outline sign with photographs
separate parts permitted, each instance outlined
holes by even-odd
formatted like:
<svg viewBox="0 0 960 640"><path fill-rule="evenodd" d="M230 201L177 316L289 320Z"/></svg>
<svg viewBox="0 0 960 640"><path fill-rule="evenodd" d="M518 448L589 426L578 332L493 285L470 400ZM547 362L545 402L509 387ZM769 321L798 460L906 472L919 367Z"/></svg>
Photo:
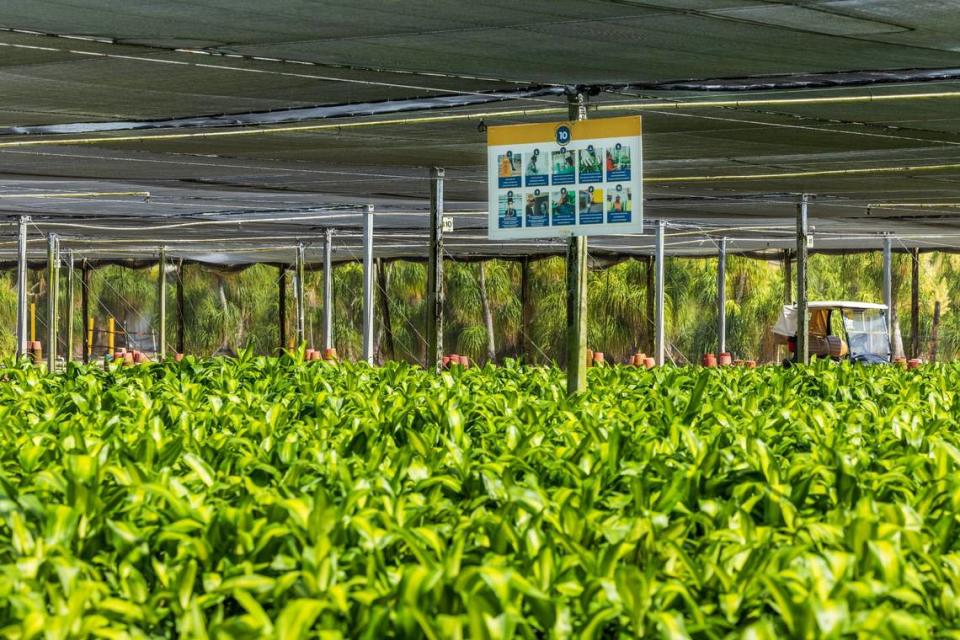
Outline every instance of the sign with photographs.
<svg viewBox="0 0 960 640"><path fill-rule="evenodd" d="M575 235L607 235L643 232L641 117L633 116L570 122L493 126L488 129L489 210L489 239L497 239L561 237Z"/></svg>

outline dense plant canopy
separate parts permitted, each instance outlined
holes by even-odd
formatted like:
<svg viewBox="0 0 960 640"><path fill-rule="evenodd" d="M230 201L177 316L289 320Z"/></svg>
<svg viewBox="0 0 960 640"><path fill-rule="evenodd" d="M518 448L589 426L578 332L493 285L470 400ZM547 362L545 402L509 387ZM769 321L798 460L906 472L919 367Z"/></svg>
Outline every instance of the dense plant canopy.
<svg viewBox="0 0 960 640"><path fill-rule="evenodd" d="M825 363L788 369L594 368L587 394L567 400L561 371L547 368L484 368L434 375L410 366L332 365L244 355L237 358L101 369L72 366L56 377L27 366L4 368L0 392L0 635L13 638L275 637L582 638L650 636L712 638L955 636L960 628L960 556L958 552L960 368L940 364L911 372L892 367L861 368Z"/></svg>

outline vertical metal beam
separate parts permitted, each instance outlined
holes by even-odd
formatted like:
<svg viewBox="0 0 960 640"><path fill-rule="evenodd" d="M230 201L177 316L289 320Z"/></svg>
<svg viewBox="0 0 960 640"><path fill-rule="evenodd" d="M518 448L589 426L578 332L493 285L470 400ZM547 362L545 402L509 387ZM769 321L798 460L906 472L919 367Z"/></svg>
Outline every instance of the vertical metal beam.
<svg viewBox="0 0 960 640"><path fill-rule="evenodd" d="M27 226L30 220L30 216L20 216L18 220L18 254L17 277L17 348L16 355L21 358L27 354L28 328L27 312L28 308L27 293L27 277L28 273L27 254Z"/></svg>
<svg viewBox="0 0 960 640"><path fill-rule="evenodd" d="M181 354L185 354L185 302L184 289L185 267L183 260L179 259L177 268L176 297L177 331L177 353Z"/></svg>
<svg viewBox="0 0 960 640"><path fill-rule="evenodd" d="M384 331L385 352L384 359L396 359L395 351L393 330L391 321L388 290L389 286L389 275L387 271L387 265L383 263L382 259L377 258L376 263L378 299Z"/></svg>
<svg viewBox="0 0 960 640"><path fill-rule="evenodd" d="M161 247L159 252L158 279L159 315L159 351L158 358L161 360L166 357L166 274L166 247Z"/></svg>
<svg viewBox="0 0 960 640"><path fill-rule="evenodd" d="M586 361L588 310L587 300L588 292L588 244L586 236L571 236L568 241L566 257L567 291L567 387L568 395L573 395L586 390ZM572 121L581 121L587 119L586 98L582 92L568 93L568 119Z"/></svg>
<svg viewBox="0 0 960 640"><path fill-rule="evenodd" d="M727 238L720 238L718 260L717 287L718 323L718 339L719 353L723 353L727 352L726 345L726 273L727 251Z"/></svg>
<svg viewBox="0 0 960 640"><path fill-rule="evenodd" d="M374 211L373 205L367 205L364 218L363 235L363 291L364 295L363 312L363 358L371 365L374 361L374 302L373 295L374 291L373 276L374 267L373 260L373 233Z"/></svg>
<svg viewBox="0 0 960 640"><path fill-rule="evenodd" d="M520 293L521 309L520 346L520 355L526 363L531 363L533 359L532 336L533 313L531 293L531 284L530 261L528 257L523 257L521 264Z"/></svg>
<svg viewBox="0 0 960 640"><path fill-rule="evenodd" d="M889 234L885 234L883 242L883 300L885 305L887 305L886 318L886 322L887 334L891 344L891 355L893 351L893 315L894 311L893 307L892 284L892 236Z"/></svg>
<svg viewBox="0 0 960 640"><path fill-rule="evenodd" d="M809 360L809 326L807 290L807 267L808 245L808 194L803 194L797 208L797 223L796 227L797 239L797 334L796 347L797 361L802 364L807 364Z"/></svg>
<svg viewBox="0 0 960 640"><path fill-rule="evenodd" d="M430 210L430 237L427 290L427 368L439 372L442 364L443 348L443 317L444 297L443 274L443 236L442 223L444 204L443 180L445 172L443 168L432 168L431 173Z"/></svg>
<svg viewBox="0 0 960 640"><path fill-rule="evenodd" d="M919 248L914 248L911 252L911 337L910 358L920 358L919 308L920 270L920 255Z"/></svg>
<svg viewBox="0 0 960 640"><path fill-rule="evenodd" d="M82 334L82 357L84 364L88 364L92 353L92 318L90 314L89 298L90 290L90 268L88 263L85 258L81 265L81 301L82 325L83 329Z"/></svg>
<svg viewBox="0 0 960 640"><path fill-rule="evenodd" d="M298 243L296 251L295 267L296 269L294 283L296 310L296 328L295 332L297 347L302 346L305 342L305 251L303 243Z"/></svg>
<svg viewBox="0 0 960 640"><path fill-rule="evenodd" d="M657 366L663 365L665 361L666 349L665 324L664 287L665 282L664 273L664 239L666 223L662 219L657 221L655 229L655 254L654 258L655 276L655 316L654 339L654 356Z"/></svg>
<svg viewBox="0 0 960 640"><path fill-rule="evenodd" d="M332 229L325 229L324 242L324 250L323 257L324 261L323 274L323 349L333 349L333 283L332 260Z"/></svg>
<svg viewBox="0 0 960 640"><path fill-rule="evenodd" d="M59 247L57 235L50 232L48 236L48 248L47 317L47 354L48 372L52 373L56 371L56 366L58 331L59 259Z"/></svg>
<svg viewBox="0 0 960 640"><path fill-rule="evenodd" d="M646 281L645 286L645 315L644 320L645 324L644 328L645 352L653 355L655 350L655 340L654 336L655 330L655 280L654 273L655 269L653 256L644 256Z"/></svg>
<svg viewBox="0 0 960 640"><path fill-rule="evenodd" d="M286 315L287 307L287 265L281 264L278 267L278 318L279 340L279 351L282 352L287 348L287 319Z"/></svg>
<svg viewBox="0 0 960 640"><path fill-rule="evenodd" d="M66 361L69 362L73 360L74 352L74 330L75 312L74 314L75 300L74 292L75 288L75 269L74 256L71 250L67 259L66 308Z"/></svg>

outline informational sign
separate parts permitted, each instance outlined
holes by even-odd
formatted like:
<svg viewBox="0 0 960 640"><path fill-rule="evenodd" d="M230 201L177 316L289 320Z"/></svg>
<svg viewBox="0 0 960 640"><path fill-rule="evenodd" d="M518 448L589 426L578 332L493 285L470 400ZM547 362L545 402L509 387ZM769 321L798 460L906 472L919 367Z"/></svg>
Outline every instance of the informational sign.
<svg viewBox="0 0 960 640"><path fill-rule="evenodd" d="M488 127L489 223L489 239L539 238L578 235L608 235L643 232L642 201L642 162L641 117L633 116L581 121L495 126Z"/></svg>

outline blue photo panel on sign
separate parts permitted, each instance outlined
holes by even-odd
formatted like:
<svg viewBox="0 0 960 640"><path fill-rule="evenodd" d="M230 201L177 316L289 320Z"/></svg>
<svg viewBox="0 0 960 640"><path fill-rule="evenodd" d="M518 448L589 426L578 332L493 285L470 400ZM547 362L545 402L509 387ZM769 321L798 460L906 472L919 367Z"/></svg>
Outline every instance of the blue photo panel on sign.
<svg viewBox="0 0 960 640"><path fill-rule="evenodd" d="M629 185L619 184L608 186L606 197L606 201L607 223L628 223L632 221L633 202L632 201L632 192Z"/></svg>
<svg viewBox="0 0 960 640"><path fill-rule="evenodd" d="M579 183L599 183L603 181L603 166L601 160L602 156L599 149L595 148L592 144L585 149L581 149L578 153L579 159Z"/></svg>
<svg viewBox="0 0 960 640"><path fill-rule="evenodd" d="M603 188L591 186L579 190L579 223L582 225L603 223Z"/></svg>
<svg viewBox="0 0 960 640"><path fill-rule="evenodd" d="M524 215L526 227L544 227L549 226L549 197L546 191L541 192L540 188L527 192L525 199Z"/></svg>
<svg viewBox="0 0 960 640"><path fill-rule="evenodd" d="M498 224L500 229L513 229L522 227L522 220L518 210L518 203L513 191L508 191L505 193L501 193L498 198Z"/></svg>
<svg viewBox="0 0 960 640"><path fill-rule="evenodd" d="M557 226L574 225L576 221L576 212L573 192L564 188L551 192L551 226Z"/></svg>
<svg viewBox="0 0 960 640"><path fill-rule="evenodd" d="M552 178L551 183L554 185L563 185L574 184L576 180L575 152L562 147L559 151L552 152L552 163L551 170Z"/></svg>
<svg viewBox="0 0 960 640"><path fill-rule="evenodd" d="M530 187L537 186L548 186L550 168L547 153L541 153L541 149L536 149L528 153L524 173L526 186Z"/></svg>
<svg viewBox="0 0 960 640"><path fill-rule="evenodd" d="M521 186L522 174L522 154L511 151L507 151L506 153L498 155L497 161L498 167L498 184L499 188L516 188Z"/></svg>
<svg viewBox="0 0 960 640"><path fill-rule="evenodd" d="M605 156L606 172L608 182L619 182L630 181L631 177L631 163L630 150L629 146L617 143L612 147L607 149Z"/></svg>

